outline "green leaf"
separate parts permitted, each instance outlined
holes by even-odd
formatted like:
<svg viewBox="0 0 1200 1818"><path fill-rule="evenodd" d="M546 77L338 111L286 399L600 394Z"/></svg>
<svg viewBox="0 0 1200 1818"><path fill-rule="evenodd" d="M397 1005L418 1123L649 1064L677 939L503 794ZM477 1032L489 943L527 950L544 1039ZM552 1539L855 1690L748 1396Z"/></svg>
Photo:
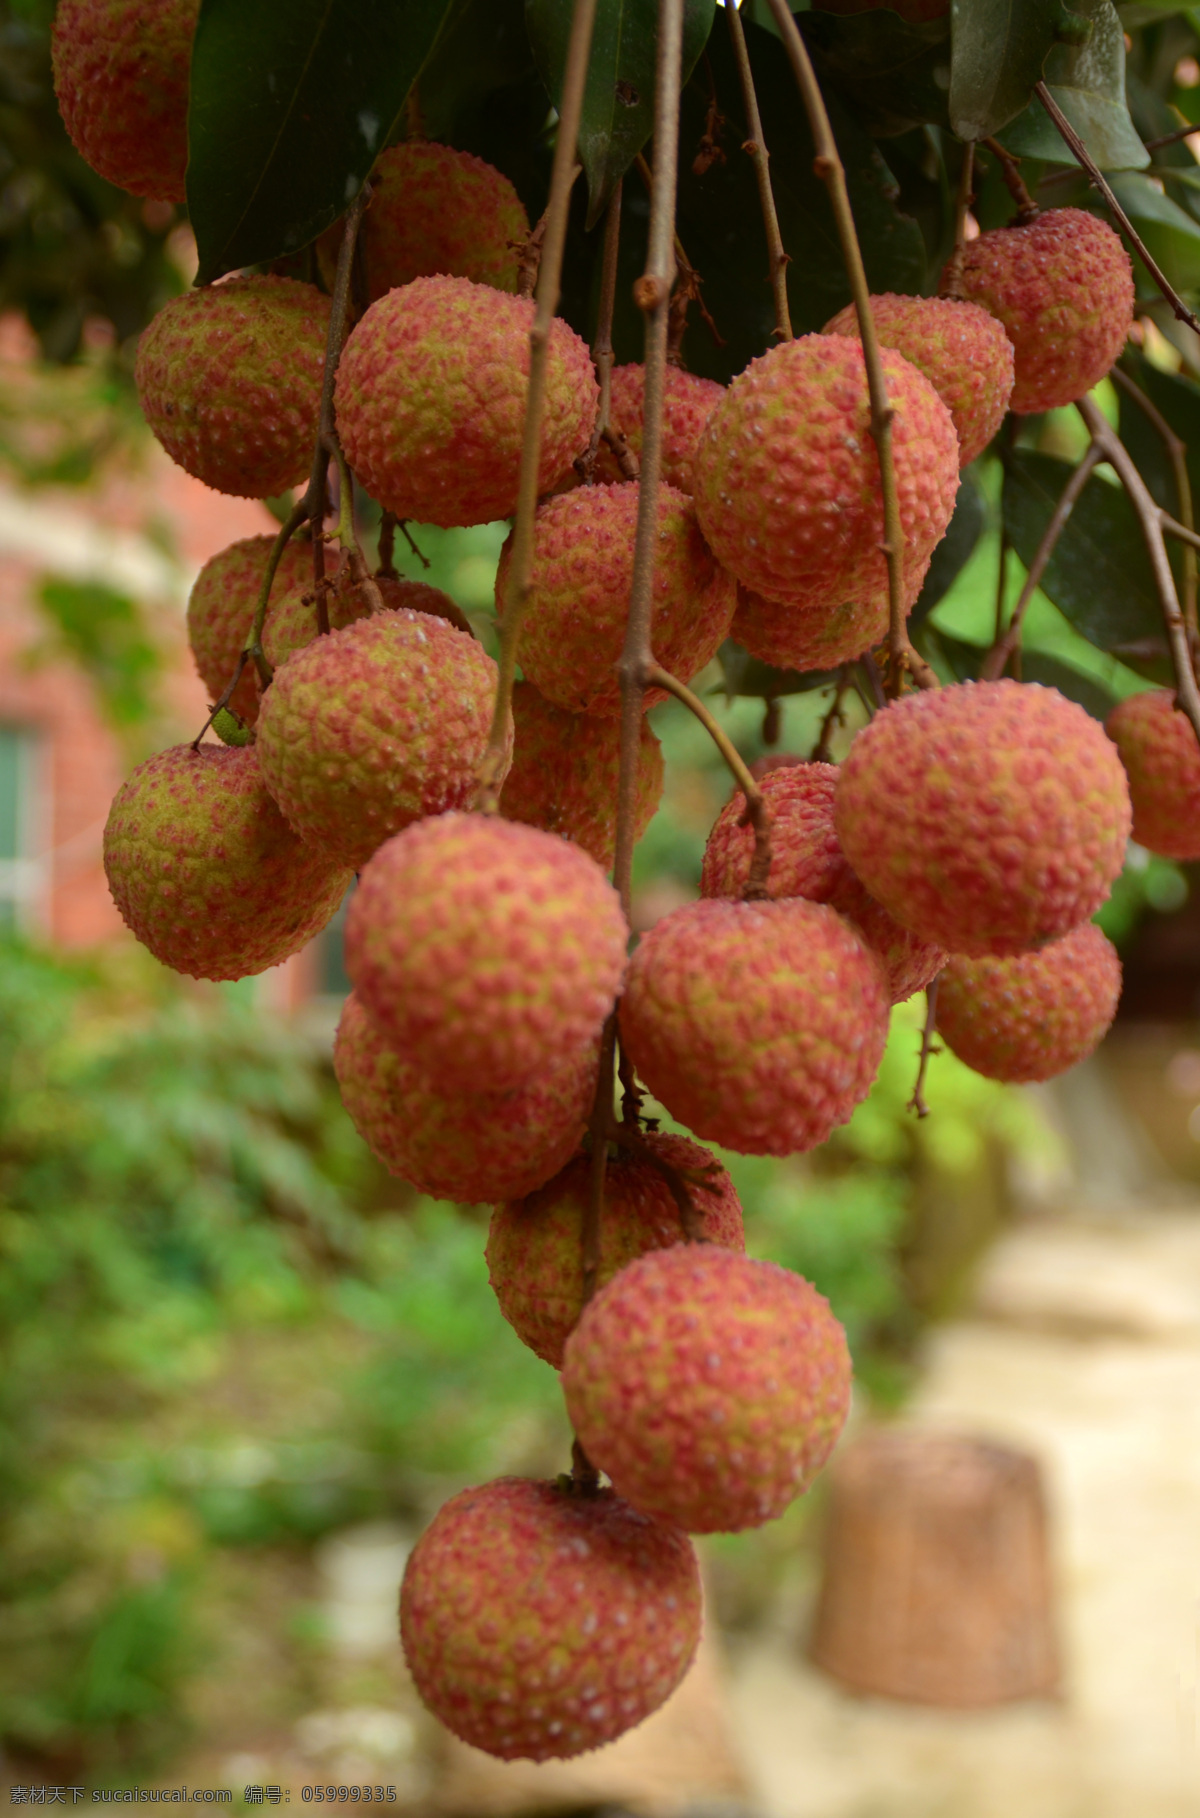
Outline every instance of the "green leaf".
<svg viewBox="0 0 1200 1818"><path fill-rule="evenodd" d="M920 624L945 595L971 556L986 525L988 505L978 484L969 471L961 476L953 515L944 537L935 549L925 581L910 616L910 624Z"/></svg>
<svg viewBox="0 0 1200 1818"><path fill-rule="evenodd" d="M418 94L421 125L425 137L461 146L463 124L491 94L518 82L535 67L525 20L524 0L459 0L453 17L442 32L420 74Z"/></svg>
<svg viewBox="0 0 1200 1818"><path fill-rule="evenodd" d="M1117 697L1094 678L1083 674L1072 665L1053 655L1040 651L1025 649L1021 661L1021 677L1023 681L1054 687L1067 698L1081 706L1093 717L1102 722L1106 720Z"/></svg>
<svg viewBox="0 0 1200 1818"><path fill-rule="evenodd" d="M975 141L997 133L1027 107L1035 85L1042 77L1046 58L1057 41L1068 11L1058 0L952 0L952 49L949 109L952 128L960 138Z"/></svg>
<svg viewBox="0 0 1200 1818"><path fill-rule="evenodd" d="M589 201L587 227L597 222L614 188L653 133L658 8L654 0L598 0L579 137L579 157L587 177ZM562 0L526 0L526 22L535 60L554 105L560 102L573 9ZM715 0L684 0L682 80L687 81L708 39L715 13Z"/></svg>
<svg viewBox="0 0 1200 1818"><path fill-rule="evenodd" d="M818 70L853 104L860 125L875 137L897 135L925 123L949 126L948 97L950 70L949 20L944 18L923 24L912 24L888 9L883 9L844 16L815 11L804 14L799 23Z"/></svg>
<svg viewBox="0 0 1200 1818"><path fill-rule="evenodd" d="M200 255L198 283L207 283L231 270L281 257L306 246L346 209L386 142L429 52L463 9L466 0L254 0L202 0L193 53L189 105L188 205Z"/></svg>
<svg viewBox="0 0 1200 1818"><path fill-rule="evenodd" d="M1152 256L1160 265L1170 283L1182 293L1200 289L1200 223L1159 190L1151 178L1136 172L1117 172L1110 179L1113 190ZM1142 279L1138 289L1157 296L1158 291L1134 255L1136 269ZM1106 219L1108 211L1098 210Z"/></svg>
<svg viewBox="0 0 1200 1818"><path fill-rule="evenodd" d="M724 691L730 696L747 696L771 699L807 692L834 685L838 679L838 671L814 671L808 673L779 669L752 656L733 640L726 640L718 654Z"/></svg>
<svg viewBox="0 0 1200 1818"><path fill-rule="evenodd" d="M1194 510L1200 509L1200 386L1183 375L1163 372L1129 349L1121 362L1185 446L1185 461L1191 486ZM1137 401L1121 390L1119 433L1157 503L1177 518L1181 510L1174 468L1161 436Z"/></svg>
<svg viewBox="0 0 1200 1818"><path fill-rule="evenodd" d="M1092 30L1087 42L1077 45L1056 45L1046 58L1044 79L1058 105L1079 134L1096 163L1105 170L1142 169L1151 161L1131 118L1125 94L1125 45L1121 23L1111 0L1085 0L1077 9L1091 20ZM1004 145L1017 154L1070 164L1074 159L1039 100L1035 100L1003 133Z"/></svg>
<svg viewBox="0 0 1200 1818"><path fill-rule="evenodd" d="M921 654L934 666L943 681L957 682L978 679L988 650L984 647L968 643L926 622L918 628L913 640Z"/></svg>

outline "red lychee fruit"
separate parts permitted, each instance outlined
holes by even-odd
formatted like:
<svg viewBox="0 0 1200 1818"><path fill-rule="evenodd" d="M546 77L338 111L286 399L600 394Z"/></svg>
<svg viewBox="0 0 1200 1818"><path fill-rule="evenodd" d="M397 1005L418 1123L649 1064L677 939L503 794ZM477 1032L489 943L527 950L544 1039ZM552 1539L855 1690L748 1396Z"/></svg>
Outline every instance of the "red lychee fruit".
<svg viewBox="0 0 1200 1818"><path fill-rule="evenodd" d="M833 1449L848 1413L852 1370L844 1332L824 1297L801 1277L770 1262L754 1261L708 1243L651 1251L625 1268L589 1303L567 1343L562 1380L568 1415L590 1459L634 1506L695 1533L741 1531L775 1518L810 1485Z"/></svg>
<svg viewBox="0 0 1200 1818"><path fill-rule="evenodd" d="M337 421L347 457L373 498L399 517L447 527L471 525L510 516L516 507L534 304L460 277L427 277L391 291L371 305L351 335L339 363L336 388ZM589 442L599 394L587 347L566 323L556 319L551 330L538 485L546 491Z"/></svg>
<svg viewBox="0 0 1200 1818"><path fill-rule="evenodd" d="M1117 234L1093 214L1077 208L1050 209L1026 224L988 230L965 245L961 280L968 296L998 318L1015 350L1015 382L1008 408L1018 414L1031 414L1066 405L1085 395L1109 371L1125 343L1132 319L1134 284L1130 260Z"/></svg>
<svg viewBox="0 0 1200 1818"><path fill-rule="evenodd" d="M614 1740L660 1707L684 1678L698 1646L702 1615L700 1573L691 1543L678 1530L634 1510L608 1490L579 1495L555 1484L507 1477L460 1493L442 1507L409 1558L401 1589L400 1630L406 1659L422 1700L454 1735L500 1759L566 1759Z"/></svg>
<svg viewBox="0 0 1200 1818"><path fill-rule="evenodd" d="M185 201L189 69L199 0L58 0L51 40L55 92L62 118L73 144L89 165L107 181L140 197L169 202Z"/></svg>
<svg viewBox="0 0 1200 1818"><path fill-rule="evenodd" d="M368 303L419 277L448 274L515 294L519 284L521 251L531 233L527 214L509 178L477 156L433 141L411 140L386 149L372 171L372 198L359 235ZM322 276L331 290L342 234L340 222L317 242Z"/></svg>
<svg viewBox="0 0 1200 1818"><path fill-rule="evenodd" d="M828 601L887 588L878 454L869 431L869 399L861 344L848 336L808 335L769 350L734 380L707 422L694 463L694 498L701 527L717 556L746 587L769 600L806 600L821 586ZM882 358L893 418L892 440L905 551L906 583L910 594L953 514L958 484L958 439L949 413L928 380L897 352L884 348Z"/></svg>
<svg viewBox="0 0 1200 1818"><path fill-rule="evenodd" d="M520 1089L579 1053L598 1033L623 976L627 930L618 897L599 867L579 847L540 830L477 814L451 813L419 822L385 843L366 867L351 903L346 928L346 966L369 1014L394 1048L416 1055L433 1084L466 1091Z"/></svg>
<svg viewBox="0 0 1200 1818"><path fill-rule="evenodd" d="M513 691L514 757L501 794L501 810L507 819L530 824L574 840L604 869L611 869L615 848L619 742L618 721L568 712L547 701L530 682L518 682ZM635 802L634 838L641 837L657 809L663 792L664 768L661 744L644 719L641 728Z"/></svg>
<svg viewBox="0 0 1200 1818"><path fill-rule="evenodd" d="M1176 697L1171 691L1151 690L1128 697L1111 711L1105 729L1116 745L1127 776L1132 804L1132 837L1155 854L1183 861L1200 858L1200 746L1187 716L1176 708Z"/></svg>
<svg viewBox="0 0 1200 1818"><path fill-rule="evenodd" d="M1037 951L1002 957L951 957L940 979L937 1002L937 1031L963 1063L988 1078L1017 1083L1044 1081L1059 1075L1092 1053L1111 1025L1121 992L1122 967L1115 949L1097 925L1086 922Z"/></svg>
<svg viewBox="0 0 1200 1818"><path fill-rule="evenodd" d="M689 495L692 490L692 464L704 426L726 389L719 383L668 365L665 372L660 480ZM644 398L644 366L638 362L615 367L612 374L611 422L621 432L636 455L641 459ZM602 443L597 464L597 478L617 484L624 478L611 451Z"/></svg>
<svg viewBox="0 0 1200 1818"><path fill-rule="evenodd" d="M272 667L278 667L288 656L311 643L318 634L314 584L310 570L305 580L299 581L271 605L263 631L263 652ZM404 608L442 618L473 639L474 635L468 619L444 592L425 583L380 575L373 577L384 609L392 611ZM375 611L363 587L339 580L326 594L326 608L330 630L343 629Z"/></svg>
<svg viewBox="0 0 1200 1818"><path fill-rule="evenodd" d="M575 1152L582 1137L595 1087L599 1047L593 1043L521 1089L498 1092L448 1092L430 1085L416 1059L389 1048L353 992L343 1007L334 1048L334 1065L345 1107L360 1135L388 1169L431 1197L466 1204L484 1204L511 1197L519 1199L549 1181Z"/></svg>
<svg viewBox="0 0 1200 1818"><path fill-rule="evenodd" d="M201 570L192 589L187 608L187 634L195 665L212 701L217 701L233 674L252 627L252 623L275 538L263 535L239 540L210 559ZM272 601L295 586L312 583L312 545L294 540L285 546L272 587ZM228 705L247 723L254 723L260 706L256 672L248 664Z"/></svg>
<svg viewBox="0 0 1200 1818"><path fill-rule="evenodd" d="M883 967L893 1003L899 1003L930 982L945 962L946 953L900 926L866 891L844 857L834 825L834 801L838 774L835 766L821 763L799 763L769 770L759 782L770 813L772 862L767 886L770 899L797 897L829 904L854 925ZM717 819L706 846L701 881L704 898L740 898L747 885L754 848L753 830L744 822L745 798L739 789Z"/></svg>
<svg viewBox="0 0 1200 1818"><path fill-rule="evenodd" d="M870 298L880 343L899 352L928 379L952 415L960 446L959 462L962 467L975 460L996 434L1005 415L1014 384L1014 355L1007 334L995 317L974 303L886 293ZM852 303L827 322L822 333L858 337L857 313Z"/></svg>
<svg viewBox="0 0 1200 1818"><path fill-rule="evenodd" d="M621 653L632 579L639 487L595 485L552 498L540 510L536 520L530 591L522 624L520 659L525 675L552 702L571 711L613 716L621 710L616 664ZM735 606L734 579L715 561L700 532L689 497L663 485L659 489L658 542L654 587L653 648L660 663L683 681L690 680L713 657L728 632ZM512 548L511 536L502 553L496 584L497 611L502 615ZM664 690L650 689L645 698L648 707L666 698Z"/></svg>
<svg viewBox="0 0 1200 1818"><path fill-rule="evenodd" d="M235 979L266 970L295 953L330 921L351 881L351 872L306 848L290 830L264 785L254 749L183 745L160 752L136 768L115 796L104 832L104 862L112 897L130 930L165 965L196 978Z"/></svg>
<svg viewBox="0 0 1200 1818"><path fill-rule="evenodd" d="M589 1190L590 1157L580 1154L540 1190L497 1206L492 1216L486 1252L491 1283L504 1316L527 1346L556 1369L562 1366L564 1345L580 1316L583 1304L582 1237ZM597 1286L602 1286L639 1255L683 1241L681 1211L666 1180L650 1159L619 1150L607 1164ZM649 1153L688 1177L687 1188L705 1240L734 1251L744 1252L743 1212L731 1179L710 1152L680 1136L651 1133L644 1138Z"/></svg>
<svg viewBox="0 0 1200 1818"><path fill-rule="evenodd" d="M1091 716L1053 689L1007 680L960 684L906 697L881 711L855 739L839 772L834 821L845 855L868 891L903 925L954 954L1012 954L1056 938L1090 917L1105 899L1123 864L1130 823L1128 791L1116 751Z"/></svg>
<svg viewBox="0 0 1200 1818"><path fill-rule="evenodd" d="M884 639L890 622L887 588L853 592L831 602L823 587L815 590L815 604L809 605L802 600L772 601L738 584L736 609L729 635L750 654L774 666L804 672L832 669L861 655ZM918 592L927 562L916 582Z"/></svg>
<svg viewBox="0 0 1200 1818"><path fill-rule="evenodd" d="M239 277L174 297L150 322L139 342L134 376L146 421L169 455L188 472L219 492L254 498L274 497L302 479L309 469L317 427L331 301L313 286L276 275Z"/></svg>
<svg viewBox="0 0 1200 1818"><path fill-rule="evenodd" d="M649 1090L698 1136L743 1153L784 1155L808 1150L822 1143L868 1093L880 1063L888 1027L889 992L880 965L853 927L830 908L798 898L764 902L699 901L667 914L644 936L632 958L620 1011L621 1040Z"/></svg>
<svg viewBox="0 0 1200 1818"><path fill-rule="evenodd" d="M313 640L283 662L261 704L257 748L265 782L294 830L315 848L358 870L385 839L422 817L465 806L472 797L491 722L497 666L477 642L433 615L399 609L373 615Z"/></svg>

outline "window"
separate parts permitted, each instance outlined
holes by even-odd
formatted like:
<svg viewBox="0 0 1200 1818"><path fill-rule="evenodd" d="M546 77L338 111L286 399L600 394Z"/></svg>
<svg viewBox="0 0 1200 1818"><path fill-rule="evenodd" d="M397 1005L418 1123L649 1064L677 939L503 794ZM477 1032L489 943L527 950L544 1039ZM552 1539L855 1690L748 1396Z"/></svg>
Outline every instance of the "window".
<svg viewBox="0 0 1200 1818"><path fill-rule="evenodd" d="M44 867L34 855L38 758L38 742L34 734L23 728L0 725L0 931L29 927L36 920L43 883Z"/></svg>

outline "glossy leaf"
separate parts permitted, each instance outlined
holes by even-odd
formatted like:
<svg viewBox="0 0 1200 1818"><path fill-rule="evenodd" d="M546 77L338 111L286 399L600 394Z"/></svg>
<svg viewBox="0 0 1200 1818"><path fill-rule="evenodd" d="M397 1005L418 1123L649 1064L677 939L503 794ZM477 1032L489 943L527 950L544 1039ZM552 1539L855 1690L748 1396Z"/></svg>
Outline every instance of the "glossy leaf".
<svg viewBox="0 0 1200 1818"><path fill-rule="evenodd" d="M1090 20L1093 29L1087 41L1078 45L1057 44L1046 57L1044 78L1053 96L1099 166L1105 170L1142 169L1151 161L1131 118L1125 91L1125 44L1121 23L1111 0L1088 0L1075 9ZM1003 132L1003 143L1020 155L1067 163L1075 161L1042 104L1036 100Z"/></svg>
<svg viewBox="0 0 1200 1818"><path fill-rule="evenodd" d="M188 205L200 255L199 282L206 283L232 269L281 257L304 247L341 214L360 188L439 35L451 26L466 0L254 0L202 0L193 53L189 109Z"/></svg>
<svg viewBox="0 0 1200 1818"><path fill-rule="evenodd" d="M799 22L817 68L854 108L860 124L875 136L895 135L926 123L949 126L948 99L950 64L949 18L914 25L886 8L844 16L814 11L803 14Z"/></svg>
<svg viewBox="0 0 1200 1818"><path fill-rule="evenodd" d="M979 485L968 470L961 477L952 519L942 540L935 549L925 581L910 616L910 625L920 624L946 594L973 553L987 522L987 505Z"/></svg>
<svg viewBox="0 0 1200 1818"><path fill-rule="evenodd" d="M598 0L579 137L579 156L587 178L589 201L587 226L597 221L614 188L653 133L658 8L654 0ZM526 0L526 22L535 60L553 103L559 105L573 8L561 0ZM715 0L684 0L683 77L686 81L705 46L714 21Z"/></svg>
<svg viewBox="0 0 1200 1818"><path fill-rule="evenodd" d="M524 0L459 0L452 15L420 73L418 96L421 127L425 137L462 146L464 123L477 117L482 103L496 91L519 82L535 66L525 22Z"/></svg>
<svg viewBox="0 0 1200 1818"><path fill-rule="evenodd" d="M952 0L952 53L948 109L953 129L961 139L978 140L995 134L1026 108L1069 11L1059 0Z"/></svg>

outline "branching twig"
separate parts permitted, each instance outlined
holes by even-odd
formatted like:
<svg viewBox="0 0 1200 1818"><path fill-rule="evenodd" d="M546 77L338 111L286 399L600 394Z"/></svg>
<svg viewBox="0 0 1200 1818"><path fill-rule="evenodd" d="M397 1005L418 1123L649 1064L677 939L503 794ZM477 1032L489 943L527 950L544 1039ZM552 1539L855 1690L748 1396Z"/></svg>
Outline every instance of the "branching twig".
<svg viewBox="0 0 1200 1818"><path fill-rule="evenodd" d="M750 137L741 147L753 160L769 255L769 275L773 290L776 314L775 336L783 342L793 339L787 291L787 267L790 261L783 247L769 172L769 152L765 142L749 54L738 5L729 5L725 9L739 74Z"/></svg>
<svg viewBox="0 0 1200 1818"><path fill-rule="evenodd" d="M844 722L841 703L849 685L849 667L844 664L839 671L829 707L823 717L818 738L811 755L812 762L832 763L831 741L834 728Z"/></svg>
<svg viewBox="0 0 1200 1818"><path fill-rule="evenodd" d="M690 710L705 728L723 757L746 801L746 820L754 832L754 852L747 884L743 894L745 901L766 899L771 863L770 815L760 787L728 736L699 697L677 678L652 660L642 670L646 685L664 688Z"/></svg>
<svg viewBox="0 0 1200 1818"><path fill-rule="evenodd" d="M1195 123L1188 123L1165 135L1144 142L1144 148L1151 152L1193 136L1200 130Z"/></svg>
<svg viewBox="0 0 1200 1818"><path fill-rule="evenodd" d="M399 580L394 558L395 534L398 521L394 513L384 510L381 517L378 544L378 560L377 575L392 580Z"/></svg>
<svg viewBox="0 0 1200 1818"><path fill-rule="evenodd" d="M973 200L974 161L975 143L967 141L962 148L962 160L956 197L954 247L942 274L940 290L943 296L956 300L964 300L966 295L962 272L966 238L967 217Z"/></svg>
<svg viewBox="0 0 1200 1818"><path fill-rule="evenodd" d="M678 280L671 302L668 330L667 358L669 363L679 364L682 339L686 329L688 305L695 301L716 345L723 348L726 343L704 301L702 294L702 280L697 269L690 261L677 232L673 230L673 251ZM635 163L648 192L653 196L654 174L644 154L638 153ZM648 307L640 291L647 281L645 274L634 286L635 301L642 310Z"/></svg>
<svg viewBox="0 0 1200 1818"><path fill-rule="evenodd" d="M867 692L859 691L869 714L882 709L888 704L879 670L872 653L868 650L856 661L855 668L860 671L867 684Z"/></svg>
<svg viewBox="0 0 1200 1818"><path fill-rule="evenodd" d="M618 270L620 229L623 184L618 180L607 210L602 257L601 280L597 329L592 351L594 364L600 388L600 395L593 432L588 448L575 464L586 484L592 484L601 441L613 435L610 425L613 360L612 328ZM625 455L634 462L635 472L625 477L637 478L636 459L625 445Z"/></svg>
<svg viewBox="0 0 1200 1818"><path fill-rule="evenodd" d="M667 1186L679 1212L681 1226L685 1240L690 1243L708 1242L704 1229L704 1216L692 1198L691 1187L708 1184L700 1170L682 1169L670 1162L654 1148L634 1125L623 1122L612 1127L611 1138L619 1147L624 1148L657 1172ZM703 1172L714 1176L717 1171L715 1165Z"/></svg>
<svg viewBox="0 0 1200 1818"><path fill-rule="evenodd" d="M983 141L986 148L1000 163L1003 180L1017 207L1016 221L1020 225L1026 225L1036 219L1041 211L1030 195L1020 174L1021 159L1010 152L992 136Z"/></svg>
<svg viewBox="0 0 1200 1818"><path fill-rule="evenodd" d="M921 1119L929 1115L929 1108L924 1098L924 1087L928 1063L931 1056L942 1051L935 1042L938 987L940 982L940 972L930 982L926 988L927 1005L919 1055L918 1071L912 1096L908 1102L907 1109Z"/></svg>
<svg viewBox="0 0 1200 1818"><path fill-rule="evenodd" d="M1138 406L1159 435L1172 466L1179 506L1179 523L1185 531L1194 533L1195 525L1192 493L1187 463L1187 447L1142 388L1118 365L1112 368L1110 377ZM1194 648L1197 640L1197 574L1196 545L1185 541L1183 569L1183 612Z"/></svg>
<svg viewBox="0 0 1200 1818"><path fill-rule="evenodd" d="M981 680L995 680L1002 676L1011 657L1020 647L1023 619L1029 604L1038 587L1059 538L1096 465L1106 457L1097 443L1093 440L1067 482L1043 534L1012 612L1007 629L1000 631L981 669Z"/></svg>

